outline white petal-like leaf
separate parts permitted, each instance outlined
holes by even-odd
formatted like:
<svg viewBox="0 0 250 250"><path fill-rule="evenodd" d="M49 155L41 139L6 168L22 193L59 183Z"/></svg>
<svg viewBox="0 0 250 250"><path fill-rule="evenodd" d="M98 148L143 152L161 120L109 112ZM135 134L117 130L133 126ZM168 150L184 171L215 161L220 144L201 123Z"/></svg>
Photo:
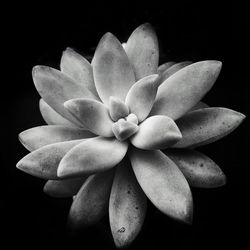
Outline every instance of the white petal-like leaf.
<svg viewBox="0 0 250 250"><path fill-rule="evenodd" d="M59 163L65 154L72 148L78 144L82 142L82 140L75 140L73 141L61 142L53 144L48 145L38 149L30 153L20 160L17 164L17 168L29 174L40 178L53 180L60 179L57 175L57 170Z"/></svg>
<svg viewBox="0 0 250 250"><path fill-rule="evenodd" d="M68 120L63 117L53 109L41 98L39 102L39 108L42 116L45 121L48 125L61 125L69 127L78 127L78 126Z"/></svg>
<svg viewBox="0 0 250 250"><path fill-rule="evenodd" d="M183 68L191 64L193 62L189 61L182 61L184 62L177 63L173 65L163 72L160 77L159 82L158 80L159 85L163 83L165 80L178 71Z"/></svg>
<svg viewBox="0 0 250 250"><path fill-rule="evenodd" d="M157 94L155 103L151 111L151 115L165 115L170 117L174 120L179 118L195 105L211 88L216 80L219 74L221 69L222 63L218 61L201 61L187 66L179 70L168 78L159 86Z"/></svg>
<svg viewBox="0 0 250 250"><path fill-rule="evenodd" d="M168 149L163 152L172 160L173 160L182 172L191 186L195 187L206 188L213 188L223 186L226 182L226 177L222 171L215 162L205 155L197 151L189 149Z"/></svg>
<svg viewBox="0 0 250 250"><path fill-rule="evenodd" d="M181 118L176 122L182 134L182 139L178 142L173 147L181 148L188 147L195 147L211 143L222 138L230 133L239 126L242 121L244 120L245 116L238 112L229 109L223 108L205 108L190 112Z"/></svg>
<svg viewBox="0 0 250 250"><path fill-rule="evenodd" d="M135 78L133 70L128 58L121 44L115 36L110 33L106 33L102 38L99 43L92 61L94 76L95 83L97 91L100 97L105 104L108 105L110 96L117 97L123 101L124 101L127 93L130 88L135 82Z"/></svg>
<svg viewBox="0 0 250 250"><path fill-rule="evenodd" d="M125 103L129 108L131 113L134 113L137 117L139 121L140 122L144 120L148 115L149 114L154 103L158 87L156 82L157 82L158 75L154 74L143 78L134 84L130 89L126 97Z"/></svg>
<svg viewBox="0 0 250 250"><path fill-rule="evenodd" d="M87 88L80 83L75 82L72 78L55 69L45 66L35 66L32 71L34 84L37 90L45 102L61 115L76 124L80 125L80 122L78 121L64 108L63 103L69 99L78 98L96 98Z"/></svg>
<svg viewBox="0 0 250 250"><path fill-rule="evenodd" d="M58 173L57 171L59 177L71 177L84 175L98 172L102 172L112 168L120 162L126 154L128 146L128 142L121 142L113 138L96 137L86 140L86 142L81 143L68 152L62 160L58 168Z"/></svg>
<svg viewBox="0 0 250 250"><path fill-rule="evenodd" d="M98 94L95 87L93 75L93 72L91 64L82 56L70 48L67 48L63 53L61 58L60 67L61 71L69 76L77 82L80 83L90 90L94 95L98 97Z"/></svg>
<svg viewBox="0 0 250 250"><path fill-rule="evenodd" d="M137 179L140 185L147 196L156 207L161 211L171 217L188 223L192 223L192 214L193 210L192 195L188 184L185 178L182 173L173 161L168 158L165 154L158 150L152 151L145 151L133 148L129 153L132 166Z"/></svg>
<svg viewBox="0 0 250 250"><path fill-rule="evenodd" d="M62 198L71 197L77 194L77 193L83 184L87 177L81 177L77 178L62 180L51 180L47 181L43 189L44 192L48 195L52 197L58 198Z"/></svg>
<svg viewBox="0 0 250 250"><path fill-rule="evenodd" d="M126 44L125 50L132 65L135 73L136 81L146 76L157 73L158 64L159 58L159 53L158 42L157 37L153 29L150 24L146 23L141 25L133 31Z"/></svg>
<svg viewBox="0 0 250 250"><path fill-rule="evenodd" d="M163 64L160 65L157 70L157 74L161 75L162 73L173 65L177 63L173 61L168 61L170 62L167 62Z"/></svg>
<svg viewBox="0 0 250 250"><path fill-rule="evenodd" d="M140 231L143 224L146 212L147 199L136 179L130 164L123 161L116 170L114 181L112 187L109 204L109 216L111 229L115 244L119 248L129 246L136 237Z"/></svg>
<svg viewBox="0 0 250 250"><path fill-rule="evenodd" d="M98 101L89 99L80 98L78 99L73 99L68 101L64 103L64 105L72 114L73 115L87 128L92 132L97 135L101 135L107 137L109 137L113 136L112 127L113 122L110 117L109 112L105 105Z"/></svg>
<svg viewBox="0 0 250 250"><path fill-rule="evenodd" d="M86 227L92 225L96 223L107 213L111 188L113 179L113 171L106 171L108 172L101 173L94 175L90 176L85 182L75 197L71 206L68 218L68 224L72 229L76 229Z"/></svg>
<svg viewBox="0 0 250 250"><path fill-rule="evenodd" d="M96 136L90 132L86 130L82 130L77 128L66 127L59 125L49 125L47 126L42 126L36 127L26 130L19 134L19 139L24 146L25 147L30 151L32 151L44 146L55 143L59 142L88 138Z"/></svg>
<svg viewBox="0 0 250 250"><path fill-rule="evenodd" d="M113 121L117 121L121 118L124 118L129 115L129 110L127 106L126 106L124 102L123 102L119 99L115 97L111 96L109 100L109 112L110 116Z"/></svg>
<svg viewBox="0 0 250 250"><path fill-rule="evenodd" d="M166 116L153 116L148 118L140 124L137 133L134 134L130 139L132 144L136 147L142 149L150 150L159 149L163 149L168 147L180 140L182 136L177 126L174 121L170 118Z"/></svg>

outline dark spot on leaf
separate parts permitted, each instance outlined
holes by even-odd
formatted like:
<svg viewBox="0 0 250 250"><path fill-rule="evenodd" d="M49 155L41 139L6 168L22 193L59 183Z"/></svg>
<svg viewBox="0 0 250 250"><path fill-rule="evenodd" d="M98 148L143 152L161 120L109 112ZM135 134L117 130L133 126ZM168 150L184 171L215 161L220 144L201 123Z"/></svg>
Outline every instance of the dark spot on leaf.
<svg viewBox="0 0 250 250"><path fill-rule="evenodd" d="M126 192L129 194L132 192L128 191Z"/></svg>
<svg viewBox="0 0 250 250"><path fill-rule="evenodd" d="M205 165L202 163L200 163L200 167L203 167Z"/></svg>
<svg viewBox="0 0 250 250"><path fill-rule="evenodd" d="M125 227L121 227L118 231L117 229L117 232L121 233L125 232Z"/></svg>
<svg viewBox="0 0 250 250"><path fill-rule="evenodd" d="M138 210L139 209L136 205L136 210Z"/></svg>

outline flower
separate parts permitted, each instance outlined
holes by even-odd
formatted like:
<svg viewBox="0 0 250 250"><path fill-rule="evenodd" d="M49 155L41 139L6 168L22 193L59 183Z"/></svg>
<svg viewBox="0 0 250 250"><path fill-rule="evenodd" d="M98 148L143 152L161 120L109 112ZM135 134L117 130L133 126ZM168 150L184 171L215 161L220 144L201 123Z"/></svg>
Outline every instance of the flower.
<svg viewBox="0 0 250 250"><path fill-rule="evenodd" d="M74 197L68 218L69 226L74 229L92 225L101 219L109 211L110 226L116 247L123 247L129 245L139 233L145 217L148 198L161 212L175 219L191 224L193 213L193 202L190 186L205 188L219 187L225 184L226 178L221 169L207 156L197 151L196 147L216 141L233 131L243 120L245 116L238 112L224 108L210 107L200 101L211 88L219 75L223 63L213 60L201 61L196 63L186 62L176 63L168 62L158 67L159 53L157 38L150 24L143 24L134 31L126 43L121 44L115 36L110 33L105 34L100 41L91 63L69 47L63 53L60 66L61 71L45 66L36 66L32 69L35 86L42 98L40 102L40 111L48 125L28 129L19 135L20 142L31 152L18 162L17 167L27 173L48 180L44 187L44 192L53 197Z"/></svg>

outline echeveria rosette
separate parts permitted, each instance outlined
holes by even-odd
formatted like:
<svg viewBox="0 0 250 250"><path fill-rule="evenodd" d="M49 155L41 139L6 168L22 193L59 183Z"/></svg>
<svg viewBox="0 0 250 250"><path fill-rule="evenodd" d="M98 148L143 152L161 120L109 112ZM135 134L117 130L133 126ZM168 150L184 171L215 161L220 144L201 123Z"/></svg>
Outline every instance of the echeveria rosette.
<svg viewBox="0 0 250 250"><path fill-rule="evenodd" d="M91 64L72 49L66 49L63 53L60 66L61 71L45 66L36 66L33 70L33 79L36 87L42 98L40 102L40 111L48 125L32 128L21 133L19 137L24 146L32 152L17 163L18 168L32 175L48 180L43 189L49 195L55 197L74 197L68 219L69 225L72 229L92 225L98 221L109 211L110 224L113 237L117 247L127 246L133 241L141 229L145 216L148 198L163 213L175 219L191 223L193 210L192 195L189 186L208 188L223 186L226 180L222 171L210 158L199 152L195 148L218 140L234 130L244 120L244 115L230 109L209 107L199 100L211 89L219 74L222 66L221 62L212 60L193 63L187 61L179 63L168 62L158 67L159 54L157 38L150 24L143 24L134 31L126 43L121 44L115 36L110 33L104 34L96 50Z"/></svg>

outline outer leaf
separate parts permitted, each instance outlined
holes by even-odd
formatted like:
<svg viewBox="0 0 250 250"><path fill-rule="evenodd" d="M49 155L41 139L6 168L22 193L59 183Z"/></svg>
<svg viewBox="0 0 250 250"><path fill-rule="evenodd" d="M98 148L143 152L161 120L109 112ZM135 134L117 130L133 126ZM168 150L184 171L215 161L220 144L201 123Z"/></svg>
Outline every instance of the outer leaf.
<svg viewBox="0 0 250 250"><path fill-rule="evenodd" d="M109 212L110 224L112 233L116 246L119 248L128 246L136 237L140 231L145 218L147 201L146 197L143 192L136 179L129 163L124 161L117 168L112 188L109 205Z"/></svg>
<svg viewBox="0 0 250 250"><path fill-rule="evenodd" d="M73 140L75 141L62 142L48 145L34 151L27 155L23 158L17 163L17 168L29 174L40 178L47 179L53 179L51 180L61 179L57 175L57 170L59 163L65 154L72 148L83 141L81 140Z"/></svg>
<svg viewBox="0 0 250 250"><path fill-rule="evenodd" d="M206 108L210 107L205 103L200 101L201 102L199 102L190 109L189 112L200 109Z"/></svg>
<svg viewBox="0 0 250 250"><path fill-rule="evenodd" d="M76 128L65 127L60 125L49 125L47 126L42 126L36 127L26 130L19 134L19 139L24 146L30 151L32 151L44 146L55 143L60 142L73 140L80 139L89 138L95 136L95 135L90 132L86 130L83 130Z"/></svg>
<svg viewBox="0 0 250 250"><path fill-rule="evenodd" d="M159 75L162 74L162 73L173 65L176 64L174 61L168 61L170 62L165 62L167 63L162 64L158 67L157 72Z"/></svg>
<svg viewBox="0 0 250 250"><path fill-rule="evenodd" d="M113 136L112 127L113 122L110 117L108 109L101 103L97 101L89 99L85 99L84 98L80 99L73 99L68 101L64 103L64 105L77 119L81 121L82 124L92 132L95 134L100 135L107 137L109 137Z"/></svg>
<svg viewBox="0 0 250 250"><path fill-rule="evenodd" d="M137 117L139 121L140 122L144 120L147 117L151 110L154 103L157 91L157 81L158 75L154 74L143 78L134 84L129 91L126 97L125 103L129 108L131 113L134 113Z"/></svg>
<svg viewBox="0 0 250 250"><path fill-rule="evenodd" d="M178 71L183 68L191 64L193 62L189 61L184 61L182 62L176 63L170 67L168 68L163 72L162 73L158 82L160 84L164 82L165 80Z"/></svg>
<svg viewBox="0 0 250 250"><path fill-rule="evenodd" d="M61 71L69 76L77 82L80 83L93 93L94 95L98 97L98 94L95 87L93 76L93 72L91 64L82 56L70 48L68 48L63 52L60 65Z"/></svg>
<svg viewBox="0 0 250 250"><path fill-rule="evenodd" d="M42 116L45 121L48 125L61 125L69 127L73 127L76 128L77 126L73 123L63 117L53 109L41 98L39 102L39 108Z"/></svg>
<svg viewBox="0 0 250 250"><path fill-rule="evenodd" d="M191 223L192 219L192 215L193 209L191 192L188 184L185 178L179 169L172 160L171 160L164 154L160 151L148 151L138 150L134 148L130 153L130 157L132 166L137 179L140 185L147 196L151 201L159 210L173 218L184 221L184 222Z"/></svg>
<svg viewBox="0 0 250 250"><path fill-rule="evenodd" d="M226 182L226 178L224 174L221 169L217 166L215 162L205 155L197 151L189 149L168 149L163 152L173 160L180 169L186 178L190 185L194 187L209 188L213 188L223 186Z"/></svg>
<svg viewBox="0 0 250 250"><path fill-rule="evenodd" d="M98 222L106 213L108 209L108 205L110 193L111 188L113 179L113 171L107 171L107 172L94 175L89 177L81 188L77 195L75 197L71 206L68 219L69 226L74 229L89 226L94 224Z"/></svg>
<svg viewBox="0 0 250 250"><path fill-rule="evenodd" d="M80 126L80 123L64 108L63 103L68 100L74 98L78 98L82 97L87 98L96 98L89 90L80 83L75 82L74 80L61 72L55 69L45 66L35 66L32 71L34 84L37 90L45 102L50 106L57 112L65 118L71 121Z"/></svg>
<svg viewBox="0 0 250 250"><path fill-rule="evenodd" d="M76 195L80 188L83 184L87 177L81 177L77 178L62 180L51 180L47 181L43 189L43 191L48 195L57 198L62 198L71 197L75 195Z"/></svg>
<svg viewBox="0 0 250 250"><path fill-rule="evenodd" d="M75 147L67 153L60 163L59 167L57 172L59 177L71 177L84 175L98 172L102 172L112 168L120 162L126 154L128 146L128 142L121 142L113 138L109 138L98 137L89 139Z"/></svg>
<svg viewBox="0 0 250 250"><path fill-rule="evenodd" d="M175 123L171 118L164 116L153 116L148 118L139 125L139 129L138 132L133 135L130 139L132 144L136 147L142 149L152 150L157 149L162 149L168 147L173 144L174 144L179 140L182 138L181 134L178 128Z"/></svg>
<svg viewBox="0 0 250 250"><path fill-rule="evenodd" d="M212 87L218 76L222 65L220 61L202 61L190 65L185 67L178 71L161 84L158 90L156 100L154 105L151 111L151 115L165 115L170 117L175 120L179 118L195 105L210 89Z"/></svg>
<svg viewBox="0 0 250 250"><path fill-rule="evenodd" d="M189 147L195 147L211 143L222 138L230 133L239 126L242 121L244 120L245 116L238 112L229 109L223 108L205 108L190 112L177 121L177 125L181 131L183 138L173 146L178 148Z"/></svg>
<svg viewBox="0 0 250 250"><path fill-rule="evenodd" d="M159 53L158 42L157 37L153 29L150 24L146 23L134 30L134 31L129 38L126 44L125 49L129 59L133 67L135 73L136 81L146 76L157 73L158 64L159 58Z"/></svg>
<svg viewBox="0 0 250 250"><path fill-rule="evenodd" d="M95 83L97 91L100 97L105 104L108 105L110 96L117 97L123 101L125 100L126 95L128 91L135 81L134 73L127 56L122 46L116 37L110 33L106 33L102 38L99 43L92 61L94 76Z"/></svg>

